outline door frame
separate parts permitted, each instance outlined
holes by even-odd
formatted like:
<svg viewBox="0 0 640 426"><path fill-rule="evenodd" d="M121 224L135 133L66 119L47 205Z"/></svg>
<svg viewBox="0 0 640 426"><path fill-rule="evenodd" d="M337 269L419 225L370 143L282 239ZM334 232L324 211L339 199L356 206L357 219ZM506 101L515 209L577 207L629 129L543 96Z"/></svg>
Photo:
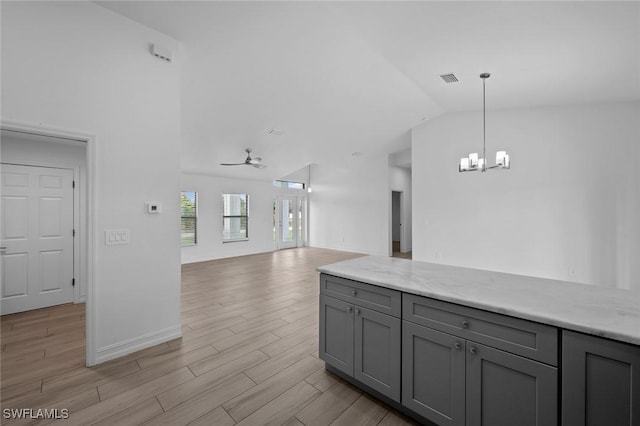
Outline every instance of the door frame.
<svg viewBox="0 0 640 426"><path fill-rule="evenodd" d="M276 249L279 250L298 247L301 239L300 232L300 227L298 215L298 211L300 207L300 200L298 196L290 194L279 194L274 197L274 201L276 206L275 217L279 222L275 224L276 228ZM282 225L279 224L281 218L282 210L281 212L282 202L284 199L293 200L294 204L294 213L293 217L294 223L294 231L296 236L295 240L291 246L282 247Z"/></svg>
<svg viewBox="0 0 640 426"><path fill-rule="evenodd" d="M95 328L96 324L95 313L95 260L97 248L97 222L95 218L97 210L97 175L96 171L97 159L97 139L96 135L86 133L73 130L64 129L23 122L8 120L0 120L0 129L36 135L76 141L86 143L86 162L87 174L85 183L87 188L86 217L86 227L87 233L85 237L87 254L85 267L87 272L87 292L85 308L86 312L86 324L85 328L86 340L86 366L90 367L96 364Z"/></svg>

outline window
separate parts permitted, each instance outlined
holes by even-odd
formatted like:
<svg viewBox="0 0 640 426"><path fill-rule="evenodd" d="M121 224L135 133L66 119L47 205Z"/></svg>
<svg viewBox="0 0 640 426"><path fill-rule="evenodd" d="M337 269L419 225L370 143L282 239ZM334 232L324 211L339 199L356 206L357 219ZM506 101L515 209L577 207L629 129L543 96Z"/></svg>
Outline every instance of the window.
<svg viewBox="0 0 640 426"><path fill-rule="evenodd" d="M276 187L292 189L297 189L304 190L305 188L305 184L301 182L286 181L280 180L276 180L273 182L273 186Z"/></svg>
<svg viewBox="0 0 640 426"><path fill-rule="evenodd" d="M197 193L192 191L181 191L181 242L183 246L192 245L197 244Z"/></svg>
<svg viewBox="0 0 640 426"><path fill-rule="evenodd" d="M223 242L239 241L248 240L248 194L223 194Z"/></svg>

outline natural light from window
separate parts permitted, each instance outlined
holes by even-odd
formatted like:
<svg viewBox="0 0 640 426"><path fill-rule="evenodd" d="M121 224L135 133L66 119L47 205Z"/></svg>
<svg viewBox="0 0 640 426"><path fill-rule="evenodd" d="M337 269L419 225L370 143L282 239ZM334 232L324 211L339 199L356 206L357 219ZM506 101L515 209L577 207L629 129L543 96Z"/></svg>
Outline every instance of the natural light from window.
<svg viewBox="0 0 640 426"><path fill-rule="evenodd" d="M193 245L197 244L197 192L191 191L181 191L181 244L184 246Z"/></svg>
<svg viewBox="0 0 640 426"><path fill-rule="evenodd" d="M223 242L241 241L248 240L248 194L223 194Z"/></svg>

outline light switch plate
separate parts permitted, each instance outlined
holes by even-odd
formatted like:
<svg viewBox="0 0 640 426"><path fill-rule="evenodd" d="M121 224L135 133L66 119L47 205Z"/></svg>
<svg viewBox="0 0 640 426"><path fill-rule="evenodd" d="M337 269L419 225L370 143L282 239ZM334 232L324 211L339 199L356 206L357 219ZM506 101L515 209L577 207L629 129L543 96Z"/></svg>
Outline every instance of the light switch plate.
<svg viewBox="0 0 640 426"><path fill-rule="evenodd" d="M122 245L130 243L130 229L112 229L110 230L105 230L105 245Z"/></svg>

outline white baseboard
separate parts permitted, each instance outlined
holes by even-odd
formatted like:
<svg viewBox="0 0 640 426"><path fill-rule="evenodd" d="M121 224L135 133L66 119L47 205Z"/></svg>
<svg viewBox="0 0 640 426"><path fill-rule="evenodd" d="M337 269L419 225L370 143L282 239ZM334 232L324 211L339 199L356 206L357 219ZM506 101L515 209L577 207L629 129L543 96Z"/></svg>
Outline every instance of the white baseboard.
<svg viewBox="0 0 640 426"><path fill-rule="evenodd" d="M195 256L185 256L184 251L183 252L181 260L181 264L184 265L189 264L229 258L236 257L248 256L258 254L269 253L277 250L274 248L270 248L268 249L260 249L250 250L234 253L235 252L229 253L218 254L220 253L212 254L207 254Z"/></svg>
<svg viewBox="0 0 640 426"><path fill-rule="evenodd" d="M149 333L145 335L129 339L124 341L98 348L96 352L96 365L140 350L178 338L182 337L182 327L180 324L175 326Z"/></svg>
<svg viewBox="0 0 640 426"><path fill-rule="evenodd" d="M384 252L372 250L366 250L354 248L347 247L331 246L319 244L312 244L308 247L326 249L331 250L355 253L366 255L385 256L389 256L389 254Z"/></svg>

